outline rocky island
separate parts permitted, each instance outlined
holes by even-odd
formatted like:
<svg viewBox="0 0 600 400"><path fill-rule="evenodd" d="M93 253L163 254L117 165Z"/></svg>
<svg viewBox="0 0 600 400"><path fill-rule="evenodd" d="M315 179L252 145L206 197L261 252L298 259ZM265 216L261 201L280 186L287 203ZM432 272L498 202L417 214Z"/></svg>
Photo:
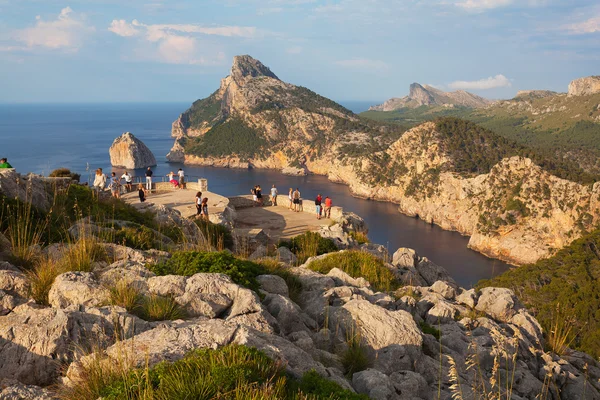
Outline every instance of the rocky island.
<svg viewBox="0 0 600 400"><path fill-rule="evenodd" d="M514 264L530 263L549 256L570 243L596 224L600 217L600 184L591 184L582 171L560 160L554 160L470 122L454 118L445 118L423 123L409 130L397 125L377 122L359 117L343 107L307 89L284 82L260 62L248 56L234 57L231 74L222 80L220 88L207 98L197 101L173 123L172 134L176 142L167 159L192 164L242 168L301 169L302 173L325 174L330 180L347 184L355 196L397 203L401 212L470 236L470 248Z"/></svg>
<svg viewBox="0 0 600 400"><path fill-rule="evenodd" d="M133 169L144 168L157 165L155 157L149 148L139 139L129 132L125 132L119 137L115 139L109 150L111 165L128 169Z"/></svg>
<svg viewBox="0 0 600 400"><path fill-rule="evenodd" d="M542 326L510 289L485 285L477 289L460 288L442 268L411 249L401 248L390 254L383 246L364 242L365 225L358 216L342 213L319 231L266 247L242 240L226 217L219 225L182 217L179 212L150 202L134 207L116 199L94 196L89 188L69 181L0 171L2 211L9 218L0 222L0 399L152 399L182 397L230 398L282 399L413 400L420 399L485 398L491 393L510 399L600 399L600 365L590 355L569 349L552 330ZM19 231L10 223L23 216L40 235L19 242ZM36 206L28 204L30 190L37 192ZM231 214L245 203L230 203Z"/></svg>

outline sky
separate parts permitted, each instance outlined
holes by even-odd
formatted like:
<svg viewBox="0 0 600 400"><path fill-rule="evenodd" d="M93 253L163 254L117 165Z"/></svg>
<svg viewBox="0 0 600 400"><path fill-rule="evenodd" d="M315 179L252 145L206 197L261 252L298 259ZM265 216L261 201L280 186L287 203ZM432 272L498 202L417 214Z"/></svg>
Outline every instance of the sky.
<svg viewBox="0 0 600 400"><path fill-rule="evenodd" d="M234 55L248 54L260 60L284 81L307 87L320 94L338 101L370 101L377 103L389 98L405 96L412 81L431 85L444 90L464 89L491 99L512 98L518 90L545 89L566 92L568 84L574 78L600 74L600 3L596 0L214 0L0 0L0 103L145 102L190 102L205 97L218 88L220 79L228 75Z"/></svg>

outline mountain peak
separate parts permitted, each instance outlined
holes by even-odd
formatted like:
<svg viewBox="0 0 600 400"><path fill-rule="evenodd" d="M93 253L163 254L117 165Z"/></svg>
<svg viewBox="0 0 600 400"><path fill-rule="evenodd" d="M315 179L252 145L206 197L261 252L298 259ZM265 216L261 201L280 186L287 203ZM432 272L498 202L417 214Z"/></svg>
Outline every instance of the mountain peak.
<svg viewBox="0 0 600 400"><path fill-rule="evenodd" d="M251 78L263 76L273 78L279 80L279 78L267 67L258 60L255 59L248 55L240 55L234 57L231 71L231 75L234 80L240 84Z"/></svg>

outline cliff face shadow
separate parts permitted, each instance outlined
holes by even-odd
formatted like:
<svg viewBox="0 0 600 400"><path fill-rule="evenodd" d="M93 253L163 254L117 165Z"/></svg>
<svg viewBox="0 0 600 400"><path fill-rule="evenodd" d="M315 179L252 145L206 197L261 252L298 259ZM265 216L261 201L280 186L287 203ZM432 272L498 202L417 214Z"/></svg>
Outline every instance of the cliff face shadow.
<svg viewBox="0 0 600 400"><path fill-rule="evenodd" d="M58 358L58 355L44 356L34 353L27 348L4 338L0 337L0 380L4 378L14 379L26 384L45 386L52 384L60 374L61 366L61 362Z"/></svg>

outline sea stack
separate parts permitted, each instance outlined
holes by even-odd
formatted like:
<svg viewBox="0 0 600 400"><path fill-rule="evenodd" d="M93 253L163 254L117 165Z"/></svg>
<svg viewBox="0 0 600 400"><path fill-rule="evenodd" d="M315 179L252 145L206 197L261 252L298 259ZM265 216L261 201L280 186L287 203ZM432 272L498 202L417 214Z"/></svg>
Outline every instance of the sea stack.
<svg viewBox="0 0 600 400"><path fill-rule="evenodd" d="M144 168L156 165L156 161L155 157L148 147L144 143L129 132L125 132L119 137L115 139L109 150L110 157L112 166L130 169Z"/></svg>

